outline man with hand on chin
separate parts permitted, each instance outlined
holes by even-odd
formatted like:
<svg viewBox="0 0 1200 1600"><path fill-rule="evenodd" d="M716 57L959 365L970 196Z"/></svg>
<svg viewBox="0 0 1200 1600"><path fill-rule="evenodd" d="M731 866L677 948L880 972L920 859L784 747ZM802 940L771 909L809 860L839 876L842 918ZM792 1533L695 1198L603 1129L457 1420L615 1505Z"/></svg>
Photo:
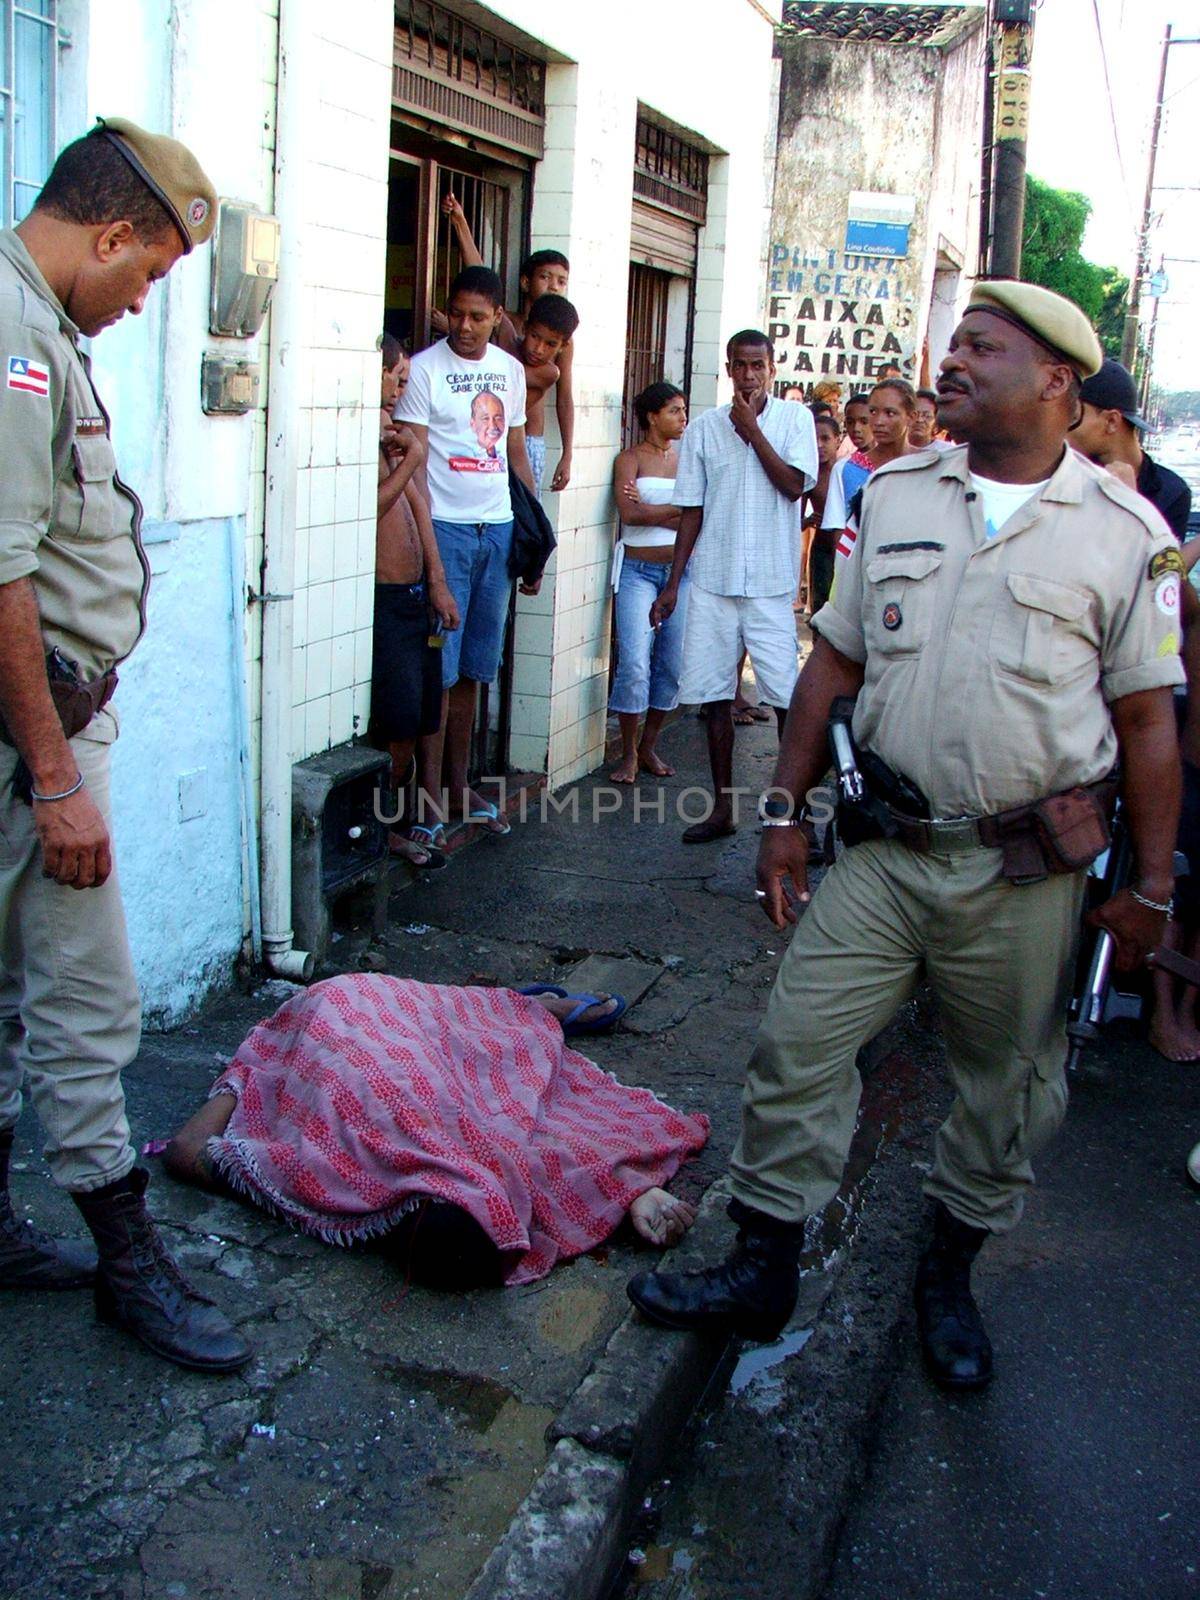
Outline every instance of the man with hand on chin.
<svg viewBox="0 0 1200 1600"><path fill-rule="evenodd" d="M1132 883L1092 914L1114 936L1119 967L1136 967L1161 941L1171 903L1180 775L1171 696L1183 676L1178 653L1181 557L1166 524L1146 500L1066 447L1082 380L1101 368L1101 346L1080 310L1040 287L1001 281L978 283L940 369L939 418L960 445L901 457L879 468L864 489L860 533L830 602L812 619L817 641L793 695L771 794L763 803L757 893L777 929L797 920L787 887L808 907L784 958L748 1068L741 1136L731 1161L738 1244L724 1264L692 1274L643 1273L628 1286L631 1299L649 1318L672 1328L715 1327L766 1340L782 1331L795 1306L804 1221L837 1193L859 1106L856 1054L926 977L938 999L955 1103L938 1134L926 1192L934 1202L933 1238L919 1266L915 1294L922 1350L933 1379L948 1388L979 1388L992 1377L992 1349L970 1290L971 1262L989 1236L1015 1227L1034 1176L1029 1160L1056 1130L1066 1110L1065 1025L1087 866L1106 842L1105 814L1118 766L1136 865ZM839 697L856 697L852 728L870 784L872 812L809 901L802 801L828 768L827 722Z"/></svg>
<svg viewBox="0 0 1200 1600"><path fill-rule="evenodd" d="M684 831L684 843L705 843L733 833L732 798L733 715L738 663L744 650L751 656L760 696L774 706L781 730L798 669L793 601L799 582L802 496L816 481L818 469L814 421L808 408L774 398L769 391L775 374L774 349L766 334L748 328L728 341L726 369L735 389L731 404L711 410L689 424L682 441L673 500L682 509L670 579L650 611L654 627L673 614L682 577L690 562L691 592L680 679L680 701L704 705L715 804L709 815Z"/></svg>

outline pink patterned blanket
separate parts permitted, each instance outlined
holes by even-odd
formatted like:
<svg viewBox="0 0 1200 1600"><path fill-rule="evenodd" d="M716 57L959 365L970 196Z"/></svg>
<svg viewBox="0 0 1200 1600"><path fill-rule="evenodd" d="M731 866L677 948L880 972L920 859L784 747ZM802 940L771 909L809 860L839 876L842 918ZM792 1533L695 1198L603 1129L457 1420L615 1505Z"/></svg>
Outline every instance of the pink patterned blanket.
<svg viewBox="0 0 1200 1600"><path fill-rule="evenodd" d="M292 998L252 1031L211 1092L236 1092L238 1102L225 1134L209 1143L217 1168L237 1187L323 1240L347 1243L383 1232L423 1196L436 1196L466 1209L501 1250L522 1253L506 1281L516 1285L542 1277L558 1261L583 1253L611 1234L637 1195L668 1180L708 1139L708 1119L676 1113L644 1089L628 1088L566 1045L559 1022L538 1002L506 989L442 986L363 973L323 981Z"/></svg>

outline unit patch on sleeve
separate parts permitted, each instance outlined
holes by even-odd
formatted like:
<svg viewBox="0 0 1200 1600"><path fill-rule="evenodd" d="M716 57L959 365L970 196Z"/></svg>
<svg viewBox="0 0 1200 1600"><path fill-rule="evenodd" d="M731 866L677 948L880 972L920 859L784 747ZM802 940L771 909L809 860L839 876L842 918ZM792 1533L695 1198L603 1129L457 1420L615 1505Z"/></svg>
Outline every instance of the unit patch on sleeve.
<svg viewBox="0 0 1200 1600"><path fill-rule="evenodd" d="M50 377L48 368L27 358L14 356L7 359L7 388L45 397L49 395L49 387Z"/></svg>
<svg viewBox="0 0 1200 1600"><path fill-rule="evenodd" d="M1167 574L1175 573L1182 576L1186 572L1183 560L1178 548L1169 548L1159 551L1151 557L1148 568L1148 579L1153 582Z"/></svg>

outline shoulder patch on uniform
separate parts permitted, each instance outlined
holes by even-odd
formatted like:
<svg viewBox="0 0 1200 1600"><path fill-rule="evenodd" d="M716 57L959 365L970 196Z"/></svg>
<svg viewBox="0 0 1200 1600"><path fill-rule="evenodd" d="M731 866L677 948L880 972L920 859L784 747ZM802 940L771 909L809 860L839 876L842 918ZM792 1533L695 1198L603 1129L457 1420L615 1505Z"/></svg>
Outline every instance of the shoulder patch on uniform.
<svg viewBox="0 0 1200 1600"><path fill-rule="evenodd" d="M1177 548L1167 548L1157 552L1150 558L1147 576L1151 582L1171 573L1183 575L1185 568L1181 553Z"/></svg>
<svg viewBox="0 0 1200 1600"><path fill-rule="evenodd" d="M49 395L50 374L48 367L25 356L10 356L7 362L7 385L8 389L45 397Z"/></svg>

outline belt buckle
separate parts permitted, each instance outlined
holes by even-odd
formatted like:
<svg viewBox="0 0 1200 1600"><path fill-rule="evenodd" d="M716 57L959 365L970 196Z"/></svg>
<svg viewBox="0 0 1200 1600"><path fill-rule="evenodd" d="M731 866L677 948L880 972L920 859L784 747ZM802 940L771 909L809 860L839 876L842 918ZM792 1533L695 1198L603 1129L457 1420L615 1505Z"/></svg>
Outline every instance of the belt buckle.
<svg viewBox="0 0 1200 1600"><path fill-rule="evenodd" d="M981 844L978 826L979 818L974 816L963 816L955 818L930 821L931 848L936 850L957 851L977 847Z"/></svg>

